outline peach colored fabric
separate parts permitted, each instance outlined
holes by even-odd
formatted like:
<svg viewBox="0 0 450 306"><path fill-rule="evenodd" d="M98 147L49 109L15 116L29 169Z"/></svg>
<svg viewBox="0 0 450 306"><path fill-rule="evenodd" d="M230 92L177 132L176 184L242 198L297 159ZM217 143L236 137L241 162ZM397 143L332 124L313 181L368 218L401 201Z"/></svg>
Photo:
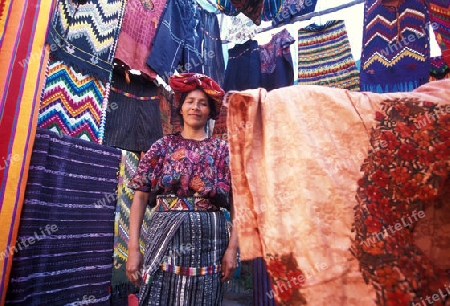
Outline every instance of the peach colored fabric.
<svg viewBox="0 0 450 306"><path fill-rule="evenodd" d="M360 270L360 263L350 251L355 240L355 233L351 231L355 223L356 192L358 188L358 181L363 175L361 167L368 156L380 148L380 142L376 140L377 124L376 114L381 112L382 105L404 100L425 101L439 105L450 104L450 79L428 83L410 93L390 93L382 94L357 92L320 86L300 85L287 87L266 92L263 88L231 93L228 98L228 130L233 188L233 200L236 214L234 225L238 232L242 259L246 260L258 257L265 258L271 276L279 269L283 270L289 265L296 268L286 277L291 283L278 283L268 295L275 296L279 305L374 305L377 299L374 286L366 284ZM450 268L450 262L445 261L446 268ZM447 247L443 254L450 254ZM441 221L446 223L448 228L449 220Z"/></svg>

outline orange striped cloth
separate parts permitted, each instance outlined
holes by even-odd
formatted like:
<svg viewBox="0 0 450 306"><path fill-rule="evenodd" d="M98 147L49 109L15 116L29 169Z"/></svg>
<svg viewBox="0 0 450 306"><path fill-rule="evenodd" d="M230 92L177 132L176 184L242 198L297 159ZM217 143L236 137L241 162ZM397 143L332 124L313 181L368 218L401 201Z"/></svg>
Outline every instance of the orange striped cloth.
<svg viewBox="0 0 450 306"><path fill-rule="evenodd" d="M44 47L46 32L54 5L54 1L27 0L2 0L0 4L0 66L4 68L4 72L0 74L0 144L0 223L2 227L0 235L0 288L1 298L0 305L4 304L9 275L11 269L12 261L9 250L14 249L16 240L24 194L32 146L35 135L40 96L45 76L45 68L48 58L48 51Z"/></svg>

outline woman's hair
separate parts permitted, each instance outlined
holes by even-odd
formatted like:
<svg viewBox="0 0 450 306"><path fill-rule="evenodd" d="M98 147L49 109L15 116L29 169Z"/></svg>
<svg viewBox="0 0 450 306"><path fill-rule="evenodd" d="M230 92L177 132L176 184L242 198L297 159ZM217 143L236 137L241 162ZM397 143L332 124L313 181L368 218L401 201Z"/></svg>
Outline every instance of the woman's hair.
<svg viewBox="0 0 450 306"><path fill-rule="evenodd" d="M210 111L210 113L209 117L211 118L215 118L217 114L218 110L216 108L216 104L214 100L208 95L205 92L199 85L195 90L198 89L205 93L208 99L208 103ZM194 90L186 92L182 93L180 98L179 105L176 110L177 113L180 119L181 125L184 125L184 122L183 117L181 113L181 109L184 102L188 94Z"/></svg>

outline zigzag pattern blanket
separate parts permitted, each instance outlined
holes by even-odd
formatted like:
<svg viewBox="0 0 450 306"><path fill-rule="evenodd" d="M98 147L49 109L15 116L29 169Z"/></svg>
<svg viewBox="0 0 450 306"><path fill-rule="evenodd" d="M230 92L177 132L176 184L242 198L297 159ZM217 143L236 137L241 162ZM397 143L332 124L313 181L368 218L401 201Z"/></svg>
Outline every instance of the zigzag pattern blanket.
<svg viewBox="0 0 450 306"><path fill-rule="evenodd" d="M59 0L51 24L47 42L51 47L52 56L70 66L74 66L83 71L83 73L96 77L104 81L110 80L111 75L113 68L113 62L118 38L121 28L125 5L125 0L88 0L84 5L70 0Z"/></svg>
<svg viewBox="0 0 450 306"><path fill-rule="evenodd" d="M391 6L379 0L366 0L364 8L364 26L362 52L361 57L360 84L361 90L381 93L386 92L408 92L428 82L430 65L429 60L430 53L429 46L429 9L426 0L405 0L393 1L398 3Z"/></svg>
<svg viewBox="0 0 450 306"><path fill-rule="evenodd" d="M96 78L82 73L75 67L71 67L60 61L51 60L48 65L46 82L41 99L38 121L38 127L52 130L58 133L84 139L89 141L101 143L103 139L107 99L109 95L109 83L106 83Z"/></svg>

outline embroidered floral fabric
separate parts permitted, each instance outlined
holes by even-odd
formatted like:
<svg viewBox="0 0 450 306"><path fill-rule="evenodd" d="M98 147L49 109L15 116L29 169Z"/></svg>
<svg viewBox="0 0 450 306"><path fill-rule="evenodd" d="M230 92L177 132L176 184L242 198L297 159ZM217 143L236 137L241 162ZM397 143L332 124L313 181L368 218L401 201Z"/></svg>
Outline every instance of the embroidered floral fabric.
<svg viewBox="0 0 450 306"><path fill-rule="evenodd" d="M200 141L185 139L179 133L165 136L153 144L140 161L138 169L135 175L131 180L129 184L130 188L137 190L159 194L174 194L180 197L189 197L193 196L210 198L220 196L228 197L231 185L230 178L229 165L228 146L226 142L216 138L210 138Z"/></svg>
<svg viewBox="0 0 450 306"><path fill-rule="evenodd" d="M331 299L334 305L421 305L425 303L444 306L450 291L450 199L449 195L450 147L450 80L446 79L428 83L409 93L383 93L358 92L322 86L297 85L268 91L261 89L232 93L228 100L228 126L233 127L228 130L233 184L233 195L235 214L234 227L238 232L242 260L264 257L273 286L268 294L280 305L328 305Z"/></svg>

